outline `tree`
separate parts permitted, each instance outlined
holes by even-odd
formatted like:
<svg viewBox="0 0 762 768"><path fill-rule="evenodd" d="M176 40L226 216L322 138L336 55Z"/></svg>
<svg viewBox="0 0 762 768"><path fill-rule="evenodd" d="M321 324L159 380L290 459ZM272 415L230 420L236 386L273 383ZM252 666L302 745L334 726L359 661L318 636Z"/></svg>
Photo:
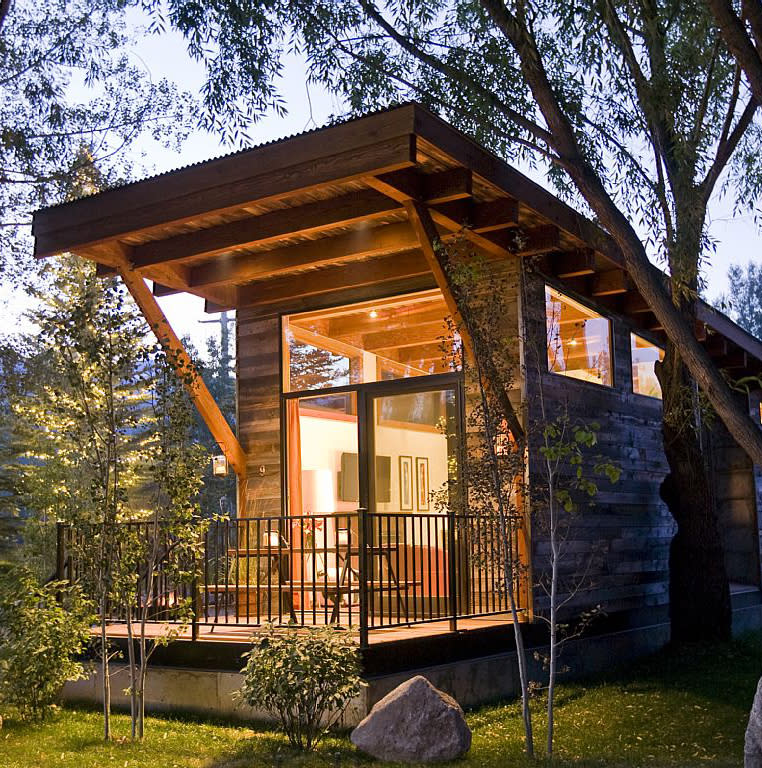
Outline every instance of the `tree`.
<svg viewBox="0 0 762 768"><path fill-rule="evenodd" d="M155 651L175 639L189 622L196 607L191 596L183 595L182 585L192 584L198 576L203 546L203 528L198 523L198 497L203 467L208 464L205 450L192 437L193 407L181 380L164 354L156 351L152 360L150 376L150 408L147 415L150 434L142 457L150 489L148 511L135 510L122 528L116 553L119 576L115 596L125 616L127 627L132 730L132 739L143 740L145 728L145 694L149 660ZM148 621L158 617L166 623L149 636ZM175 585L170 598L168 585Z"/></svg>
<svg viewBox="0 0 762 768"><path fill-rule="evenodd" d="M296 48L306 57L309 79L320 83L345 101L352 113L408 97L418 98L504 157L543 167L561 194L591 211L616 243L631 278L665 330L668 341L660 376L664 398L664 446L670 469L663 495L678 525L671 556L672 631L675 641L723 636L730 634L729 591L702 445L703 409L698 407L697 386L733 436L755 462L762 465L762 435L695 337L696 306L701 283L701 268L708 251L706 208L719 183L734 190L739 206L749 206L758 194L760 121L744 73L724 43L705 5L697 0L650 1L596 0L571 4L562 0L422 0L375 5L371 0L283 0L250 8L232 0L199 10L191 0L171 0L168 18L189 39L191 53L207 65L207 109L223 121L261 116L268 107L283 107L275 82L285 52ZM649 256L667 263L670 279L665 282L649 261Z"/></svg>
<svg viewBox="0 0 762 768"><path fill-rule="evenodd" d="M728 271L728 280L732 288L731 294L722 296L719 301L719 306L723 311L727 311L737 323L758 338L762 338L762 267L750 260L744 268L739 265L731 265Z"/></svg>
<svg viewBox="0 0 762 768"><path fill-rule="evenodd" d="M512 393L516 398L520 366L517 351L517 329L511 325L508 297L516 294L518 287L498 269L492 269L473 255L465 242L458 241L446 249L439 244L437 255L451 283L458 310L448 321L451 336L457 335L466 342L461 346L443 342L446 367L463 371L466 383L467 427L457 454L463 457L462 471L434 498L440 511L449 511L450 505L463 505L456 518L466 523L459 540L472 542L470 555L487 574L486 583L494 583L505 598L511 616L519 676L525 745L528 756L534 757L534 734L530 702L531 692L528 663L520 619L522 586L527 586L526 566L519 555L519 542L526 524L523 502L525 495L525 443L509 434L505 400L498 393ZM521 403L507 406L520 414L524 410ZM464 521L479 520L476 532Z"/></svg>
<svg viewBox="0 0 762 768"><path fill-rule="evenodd" d="M48 267L52 275L46 290L38 296L39 308L33 313L40 356L44 357L47 374L35 382L29 382L13 406L25 433L22 487L24 504L33 514L34 523L44 535L60 521L79 528L69 542L78 563L77 579L86 597L95 604L99 617L99 649L103 690L104 738L110 738L110 660L113 654L107 632L110 606L119 593L119 555L125 530L117 524L126 517L130 495L142 484L142 467L139 460L146 435L146 395L144 383L150 348L145 341L148 330L136 307L127 298L124 287L114 279L104 282L95 276L94 265L70 256Z"/></svg>
<svg viewBox="0 0 762 768"><path fill-rule="evenodd" d="M165 79L154 82L142 63L128 52L135 35L127 32L126 14L130 7L140 7L138 0L58 0L49 4L20 0L0 4L0 274L21 279L29 270L31 212L36 208L70 198L76 188L78 196L95 191L88 179L96 166L104 184L113 185L129 177L129 153L140 138L147 135L170 145L184 138L193 121L190 97Z"/></svg>

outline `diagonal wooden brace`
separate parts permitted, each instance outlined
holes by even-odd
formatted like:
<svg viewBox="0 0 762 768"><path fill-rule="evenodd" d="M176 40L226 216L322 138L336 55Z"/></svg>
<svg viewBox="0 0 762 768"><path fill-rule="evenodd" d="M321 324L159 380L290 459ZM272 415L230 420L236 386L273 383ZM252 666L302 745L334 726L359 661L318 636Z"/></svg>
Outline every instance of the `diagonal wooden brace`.
<svg viewBox="0 0 762 768"><path fill-rule="evenodd" d="M142 276L125 260L120 261L118 272L156 337L168 356L170 362L177 371L202 418L242 484L246 481L246 458L238 440L226 420L213 397L186 351L181 341L172 328Z"/></svg>
<svg viewBox="0 0 762 768"><path fill-rule="evenodd" d="M467 319L467 312L462 312L452 291L447 276L447 256L444 250L437 247L438 233L427 207L418 201L407 199L404 203L411 224L417 235L424 255L428 263L454 322L459 331L465 353L471 360L475 360L474 340ZM488 385L499 402L510 431L518 443L523 442L524 431L517 414L504 387L500 386L491 359L487 356L480 362L484 365Z"/></svg>

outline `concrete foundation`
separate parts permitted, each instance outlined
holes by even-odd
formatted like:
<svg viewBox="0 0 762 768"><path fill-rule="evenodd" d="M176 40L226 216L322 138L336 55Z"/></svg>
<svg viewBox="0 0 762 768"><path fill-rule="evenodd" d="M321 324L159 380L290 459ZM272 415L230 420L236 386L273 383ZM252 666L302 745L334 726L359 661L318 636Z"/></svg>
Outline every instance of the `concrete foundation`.
<svg viewBox="0 0 762 768"><path fill-rule="evenodd" d="M465 709L517 696L520 691L515 651L490 655L369 678L367 687L345 712L341 725L348 728L357 724L376 702L398 685L416 674L423 674L437 687L453 696ZM240 673L233 671L155 666L149 672L146 696L146 709L157 712L183 712L248 721L268 721L268 716L236 701L234 694L243 683ZM598 635L571 642L564 648L564 662L571 669L565 679L595 676L612 667L658 651L669 641L669 624L664 622L613 633ZM759 590L752 589L742 597L734 599L733 630L735 634L762 628L762 607ZM66 684L63 699L72 702L101 703L100 671L98 667L88 679ZM115 707L129 709L129 698L123 693L130 683L125 665L111 665L116 673L112 680L112 701ZM531 648L527 654L531 667L531 679L542 679L541 665L534 660Z"/></svg>

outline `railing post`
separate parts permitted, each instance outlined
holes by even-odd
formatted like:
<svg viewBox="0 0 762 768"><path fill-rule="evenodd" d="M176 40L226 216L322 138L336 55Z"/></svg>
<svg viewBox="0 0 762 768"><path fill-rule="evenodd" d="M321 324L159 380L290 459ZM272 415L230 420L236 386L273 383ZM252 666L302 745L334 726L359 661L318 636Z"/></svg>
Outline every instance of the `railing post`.
<svg viewBox="0 0 762 768"><path fill-rule="evenodd" d="M367 508L361 507L357 509L358 515L358 560L360 615L360 647L365 649L368 645L368 604L367 581L367 543L368 539L367 522Z"/></svg>
<svg viewBox="0 0 762 768"><path fill-rule="evenodd" d="M457 589L458 581L456 569L456 535L455 526L456 518L454 510L450 507L448 515L448 569L450 600L450 629L453 633L457 631L458 600Z"/></svg>
<svg viewBox="0 0 762 768"><path fill-rule="evenodd" d="M192 618L191 625L191 638L194 642L198 640L198 619L201 607L200 603L199 578L198 552L193 552L193 576L191 583ZM201 532L202 542L200 549L202 556L202 562L205 562L206 556L206 534Z"/></svg>

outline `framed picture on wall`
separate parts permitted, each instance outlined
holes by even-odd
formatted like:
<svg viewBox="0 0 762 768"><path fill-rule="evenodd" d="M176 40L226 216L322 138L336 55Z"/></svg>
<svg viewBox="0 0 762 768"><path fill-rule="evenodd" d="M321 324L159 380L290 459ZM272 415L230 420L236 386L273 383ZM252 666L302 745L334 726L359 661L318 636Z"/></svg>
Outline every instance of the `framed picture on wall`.
<svg viewBox="0 0 762 768"><path fill-rule="evenodd" d="M418 511L429 511L429 462L427 457L416 457L416 481L417 507Z"/></svg>
<svg viewBox="0 0 762 768"><path fill-rule="evenodd" d="M414 507L414 476L413 457L400 455L399 458L399 483L400 505L400 511L413 511Z"/></svg>

